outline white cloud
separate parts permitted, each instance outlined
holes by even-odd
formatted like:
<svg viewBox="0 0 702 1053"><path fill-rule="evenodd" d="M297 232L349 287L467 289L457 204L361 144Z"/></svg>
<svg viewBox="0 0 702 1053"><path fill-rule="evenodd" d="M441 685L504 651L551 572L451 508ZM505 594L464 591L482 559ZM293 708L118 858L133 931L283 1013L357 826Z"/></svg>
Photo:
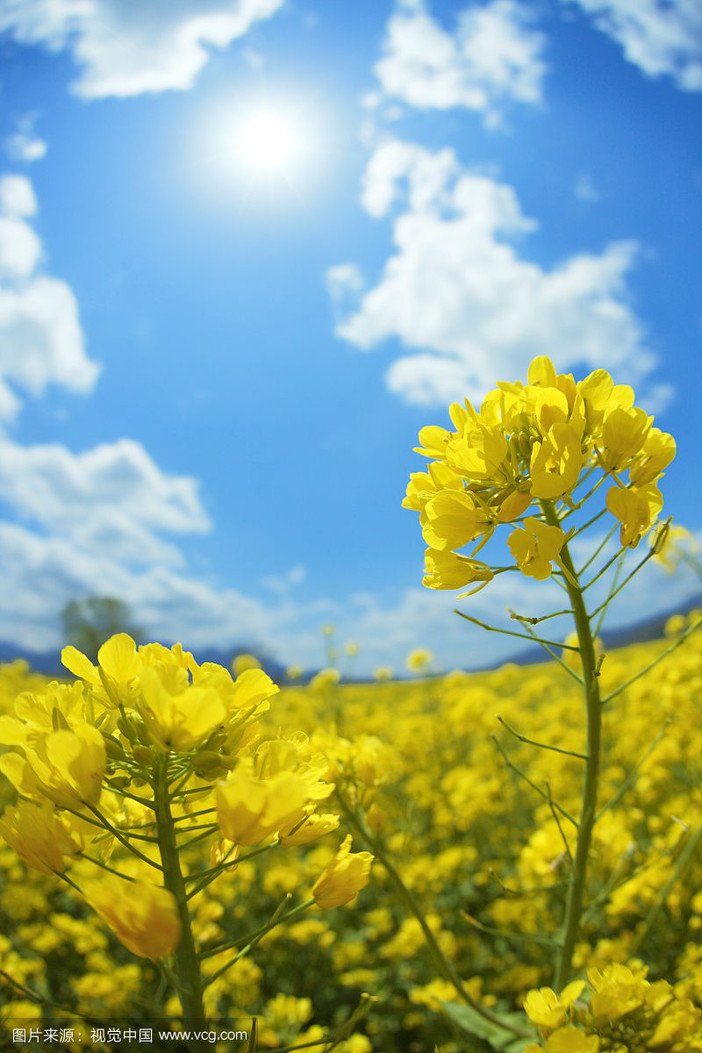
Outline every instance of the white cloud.
<svg viewBox="0 0 702 1053"><path fill-rule="evenodd" d="M410 402L442 404L465 395L478 400L498 380L522 377L532 356L548 353L561 370L575 365L600 366L604 357L620 381L637 382L651 370L656 362L645 346L643 328L627 299L626 277L637 257L638 247L634 241L611 242L600 254L575 254L548 270L522 256L513 243L538 225L523 214L513 188L487 177L462 171L450 150L434 156L415 144L383 143L369 163L364 186L364 201L376 215L400 204L394 220L395 253L386 262L380 282L368 291L359 292L359 271L347 263L345 272L332 269L331 293L348 303L355 295L355 308L337 325L336 334L366 351L393 337L406 348L421 352L396 359L386 376L389 388Z"/></svg>
<svg viewBox="0 0 702 1053"><path fill-rule="evenodd" d="M0 208L6 216L15 217L27 217L35 214L37 207L36 199L31 183L25 177L16 175L5 175L0 178Z"/></svg>
<svg viewBox="0 0 702 1053"><path fill-rule="evenodd" d="M420 109L447 109L458 106L485 113L488 123L498 123L504 103L510 101L532 104L541 101L541 87L546 68L541 57L545 37L530 26L532 14L527 5L511 0L492 0L486 4L469 6L459 14L455 33L449 33L431 15L422 0L399 0L396 11L389 20L383 58L374 67L385 96L398 98Z"/></svg>
<svg viewBox="0 0 702 1053"><path fill-rule="evenodd" d="M686 91L702 91L702 6L698 0L594 0L562 0L569 4L576 3L587 13L593 16L597 27L622 46L627 60L638 67L646 75L653 78L665 75L671 76L679 88Z"/></svg>
<svg viewBox="0 0 702 1053"><path fill-rule="evenodd" d="M374 151L363 176L362 203L368 213L377 218L387 214L397 195L399 183L406 178L408 183L409 202L411 210L420 212L432 207L445 195L446 184L457 169L455 154L451 149L445 149L434 155L415 145L397 140L387 140Z"/></svg>
<svg viewBox="0 0 702 1053"><path fill-rule="evenodd" d="M30 163L41 159L45 156L47 149L47 144L33 133L34 124L39 114L35 113L27 113L18 122L17 131L5 139L4 144L5 151L10 160L23 163Z"/></svg>
<svg viewBox="0 0 702 1053"><path fill-rule="evenodd" d="M208 60L208 48L225 49L234 40L244 35L256 21L270 17L282 6L283 0L156 0L126 3L122 0L7 0L0 9L0 31L9 31L19 43L39 45L53 51L69 49L82 72L72 86L76 94L87 99L111 96L127 97L146 92L189 89Z"/></svg>
<svg viewBox="0 0 702 1053"><path fill-rule="evenodd" d="M15 215L0 215L0 278L23 278L29 276L38 264L41 254L41 242L29 225Z"/></svg>
<svg viewBox="0 0 702 1053"><path fill-rule="evenodd" d="M16 386L35 396L41 394L50 383L60 384L73 391L85 393L92 390L99 371L97 365L86 356L76 300L70 287L59 279L38 272L42 254L41 241L26 219L36 212L36 202L31 184L24 176L6 175L0 179L0 420L7 421L15 417L22 404Z"/></svg>
<svg viewBox="0 0 702 1053"><path fill-rule="evenodd" d="M167 476L163 473L140 444L130 439L122 439L110 444L101 444L81 454L74 454L61 444L24 446L7 441L0 442L0 495L18 514L58 533L70 535L90 524L94 518L101 529L114 518L116 524L122 516L149 529L180 533L209 531L210 524L198 497L196 480L190 477Z"/></svg>

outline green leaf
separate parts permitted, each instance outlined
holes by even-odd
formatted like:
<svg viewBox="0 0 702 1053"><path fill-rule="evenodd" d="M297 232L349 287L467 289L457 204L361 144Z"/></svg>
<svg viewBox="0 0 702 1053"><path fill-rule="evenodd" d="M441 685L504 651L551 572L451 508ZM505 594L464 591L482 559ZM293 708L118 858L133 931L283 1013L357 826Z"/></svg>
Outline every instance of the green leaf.
<svg viewBox="0 0 702 1053"><path fill-rule="evenodd" d="M499 1023L497 1021L498 1015L491 1010L491 1014L497 1019L493 1022L487 1019L470 1006L460 1003L441 1002L442 1007L457 1026L466 1033L487 1040L498 1053L522 1053L528 1043L538 1040L536 1034L531 1035L527 1032L524 1013L508 1013L499 1015Z"/></svg>

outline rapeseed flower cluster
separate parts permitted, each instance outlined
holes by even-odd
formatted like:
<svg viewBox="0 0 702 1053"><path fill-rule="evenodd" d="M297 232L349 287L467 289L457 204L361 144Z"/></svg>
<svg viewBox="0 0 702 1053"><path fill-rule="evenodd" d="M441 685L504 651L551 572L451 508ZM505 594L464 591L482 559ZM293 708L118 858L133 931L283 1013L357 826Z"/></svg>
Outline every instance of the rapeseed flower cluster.
<svg viewBox="0 0 702 1053"><path fill-rule="evenodd" d="M687 998L680 997L666 980L651 982L646 978L647 968L633 969L616 962L600 968L588 969L587 979L571 983L559 996L550 987L533 990L526 995L524 1007L529 1018L538 1028L544 1044L529 1044L523 1053L569 1053L646 1053L657 1050L673 1050L677 1053L697 1053L702 1047L702 1011Z"/></svg>
<svg viewBox="0 0 702 1053"><path fill-rule="evenodd" d="M488 1010L514 1013L532 991L552 986L552 948L565 889L568 844L572 852L574 829L538 791L548 788L571 815L580 796L580 761L567 753L535 750L506 731L498 716L525 737L573 752L580 745L572 717L579 686L560 666L507 666L488 674L450 673L442 678L337 686L345 734L332 729L325 694L298 686L270 696L276 708L258 715L255 733L237 754L243 777L265 781L285 768L317 793L320 783L336 783L332 795L317 799L314 815L340 815L341 842L350 832L338 795L363 809L370 830L423 910L430 931L469 992ZM362 898L363 909L313 909L268 932L227 970L245 932L264 930L288 893L309 899L326 868L340 869L339 895L348 874L339 864L363 854L360 833L339 862L333 834L288 850L271 835L226 857L224 874L190 899L193 937L202 955L205 1013L214 1020L260 1016L260 1049L317 1041L354 1012L364 991L379 998L358 1026L358 1040L377 1053L465 1052L471 1042L458 1037L445 1007L456 1002L456 991L436 968L422 928L378 862ZM702 863L697 852L680 868L702 821L702 734L696 700L702 683L702 638L694 633L646 676L630 684L605 711L599 820L594 831L585 925L576 947L577 975L621 965L631 970L640 992L641 961L649 966L648 983L668 982L675 998L661 1018L702 1005ZM164 1001L157 962L129 951L124 938L146 941L138 914L143 882L156 892L163 880L158 871L129 853L115 835L86 821L95 817L87 806L78 817L49 800L8 803L5 820L20 806L51 813L67 825L83 852L133 877L129 882L114 876L116 903L126 887L136 914L121 913L122 934L98 913L93 880L109 905L110 875L81 856L61 855L66 872L93 900L75 895L50 872L26 869L13 848L0 844L0 969L26 988L103 1020L179 1013L177 999ZM554 1051L624 1051L605 1035L645 1017L647 1003L617 1018L589 1023L594 989L588 981L550 1035L522 1010L524 1043ZM124 776L128 755L142 747L163 754L156 742L129 744L117 726L122 714L93 700L97 721L124 747L123 769L113 771L108 754L98 809L118 831L150 835L151 810L107 785ZM74 707L44 679L14 667L0 667L0 711L12 717L33 699L60 698L71 722L83 717L88 687L69 688L85 701ZM225 792L236 765L209 782L194 773L178 806L179 843L206 833L194 827L217 819L217 791ZM674 639L609 652L600 674L604 692L618 688L688 630L694 615L681 617ZM183 870L191 890L231 847L217 831L184 851ZM0 1014L39 1020L42 1008L0 976ZM186 763L215 764L209 748L192 750ZM529 775L534 788L519 779L494 746L496 736L510 764ZM132 780L122 790L151 800L152 790ZM147 938L168 937L171 914ZM157 855L149 841L134 841L146 856ZM137 692L126 716L138 722ZM278 723L301 731L281 737ZM688 1042L698 1038L694 1013ZM21 747L9 746L4 756L20 755Z"/></svg>
<svg viewBox="0 0 702 1053"><path fill-rule="evenodd" d="M257 854L309 844L339 827L338 814L317 811L333 791L327 760L302 733L261 732L260 723L279 687L252 662L241 663L237 677L213 663L200 664L180 646L137 645L127 634L117 634L99 649L96 665L72 646L62 652L63 665L80 679L73 683L43 683L43 689L21 691L0 717L0 770L12 789L0 821L0 835L26 865L48 877L59 878L88 904L128 951L163 968L178 992L184 1020L205 1025L204 980L201 956L204 941L213 957L219 932L213 916L204 925L197 908L206 890L217 878L230 878L247 850ZM294 916L315 905L323 910L350 902L368 882L372 857L366 852L352 853L348 836L332 859L320 866L308 899L287 911ZM295 880L288 892L298 892Z"/></svg>
<svg viewBox="0 0 702 1053"><path fill-rule="evenodd" d="M577 383L572 375L558 374L548 357L537 357L529 366L527 383L501 383L486 396L478 412L468 401L450 407L453 432L435 425L421 428L417 452L431 459L426 472L412 473L403 506L418 511L426 545L424 585L437 589L456 589L473 584L475 592L494 578L495 569L476 557L500 525L512 525L506 542L520 572L539 581L551 576L567 537L559 523L591 497L603 483L608 484L605 506L620 524L620 545L633 549L653 525L664 504L657 483L676 453L673 437L653 427L653 418L634 404L634 391L626 385L615 385L609 373L599 368ZM576 492L588 479L592 483L588 493L578 497ZM562 510L547 516L546 506ZM472 545L468 555L460 551Z"/></svg>

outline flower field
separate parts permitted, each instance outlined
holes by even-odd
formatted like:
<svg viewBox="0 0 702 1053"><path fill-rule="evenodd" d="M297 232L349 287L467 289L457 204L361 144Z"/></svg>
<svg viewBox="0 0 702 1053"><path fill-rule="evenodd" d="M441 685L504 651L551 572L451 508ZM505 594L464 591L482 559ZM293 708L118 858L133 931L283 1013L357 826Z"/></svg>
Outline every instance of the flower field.
<svg viewBox="0 0 702 1053"><path fill-rule="evenodd" d="M232 868L194 899L193 926L196 943L204 950L264 927L289 894L292 907L305 901L346 832L354 834L354 851L370 847L354 825L362 809L376 858L370 881L354 904L327 911L316 906L274 929L205 989L207 1017L244 1024L259 1016L258 1048L273 1049L318 1041L340 1030L360 1006L359 1019L335 1048L348 1053L488 1049L486 1038L471 1038L459 1028L461 1001L446 967L480 1005L514 1015L529 991L552 984L552 947L563 909L567 855L574 845L567 819L549 803L547 787L566 813L575 812L580 793L579 760L565 753L536 749L507 730L561 749L577 751L582 741L577 686L557 664L408 681L338 686L331 676L311 688L287 688L275 696L261 728L262 737L302 731L326 758L337 789L323 807L341 816L341 827L308 846L275 847ZM647 966L649 981L671 983L670 1004L687 1015L674 1044L600 1044L602 1049L700 1049L702 1021L692 1006L702 1002L702 861L696 853L702 828L700 698L702 679L702 636L694 632L650 672L617 695L605 717L600 816L595 828L585 924L576 949L577 974L628 963L635 978ZM154 1019L180 1010L153 961L129 952L97 911L57 877L26 867L11 847L1 848L3 1013L43 1028L50 1020L74 1027L80 1019L56 1007L63 1005L95 1021ZM608 653L601 673L606 690L624 683L680 638ZM1 669L2 711L13 713L17 697L40 699L48 684L18 663ZM105 837L98 853L111 866L137 874L139 865L113 837ZM615 985L611 1012L618 1016L638 994L634 977ZM77 884L100 868L76 858L68 871ZM232 951L204 958L205 977L214 976ZM194 874L212 865L192 847L188 865ZM127 807L116 826L134 824L135 814ZM591 1044L552 1045L545 1048L590 1050ZM425 938L420 915L440 953ZM5 803L15 795L5 781ZM29 990L51 1004L36 1004Z"/></svg>
<svg viewBox="0 0 702 1053"><path fill-rule="evenodd" d="M546 665L427 677L431 655L417 650L407 663L422 678L401 683L380 672L374 685L342 684L334 667L321 671L303 688L277 686L254 662L236 661L232 670L198 660L180 645L142 644L119 632L100 646L96 664L72 645L63 649L62 662L75 679L48 683L18 663L0 673L3 814L0 818L1 1006L7 1048L126 1049L202 1050L214 1047L283 1051L314 1048L342 1053L625 1053L702 1051L702 845L701 611L670 619L665 640L605 654L598 633L611 603L653 557L669 563L685 556L685 532L657 522L664 501L658 486L676 445L603 369L577 383L541 357L530 365L528 383L501 384L476 411L468 402L450 407L455 431L423 427L418 452L434 460L410 480L404 505L418 513L427 550L425 586L449 590L472 585L468 598L505 572L560 585L566 608L544 616L513 615L512 631L460 615L475 626L538 642L553 660ZM505 529L509 565L475 559ZM561 643L542 626L555 616L569 619L576 630ZM650 531L652 540L636 566L629 556Z"/></svg>

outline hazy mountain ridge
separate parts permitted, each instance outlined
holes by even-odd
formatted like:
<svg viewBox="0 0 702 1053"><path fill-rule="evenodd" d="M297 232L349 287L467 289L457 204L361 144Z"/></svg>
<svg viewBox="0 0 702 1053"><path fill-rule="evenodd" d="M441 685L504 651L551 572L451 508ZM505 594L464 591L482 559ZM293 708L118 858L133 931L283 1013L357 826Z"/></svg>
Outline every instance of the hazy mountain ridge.
<svg viewBox="0 0 702 1053"><path fill-rule="evenodd" d="M702 607L702 592L677 607L627 626L608 630L601 634L605 650L623 647L633 643L645 642L663 637L666 622L674 614L686 614L697 607ZM18 659L26 660L34 671L53 677L63 678L70 675L61 662L60 650L33 651L6 641L0 641L0 664L12 662ZM204 647L193 652L198 663L212 662L230 668L234 656L248 650L258 653L256 648L244 648L236 645L229 648ZM544 651L535 644L505 657L487 668L495 668L510 662L522 665L534 664L544 660ZM285 680L285 666L266 655L261 661L265 670L277 683ZM307 670L302 681L306 681L318 670ZM471 671L478 671L478 667L473 667ZM370 678L354 678L362 681Z"/></svg>

